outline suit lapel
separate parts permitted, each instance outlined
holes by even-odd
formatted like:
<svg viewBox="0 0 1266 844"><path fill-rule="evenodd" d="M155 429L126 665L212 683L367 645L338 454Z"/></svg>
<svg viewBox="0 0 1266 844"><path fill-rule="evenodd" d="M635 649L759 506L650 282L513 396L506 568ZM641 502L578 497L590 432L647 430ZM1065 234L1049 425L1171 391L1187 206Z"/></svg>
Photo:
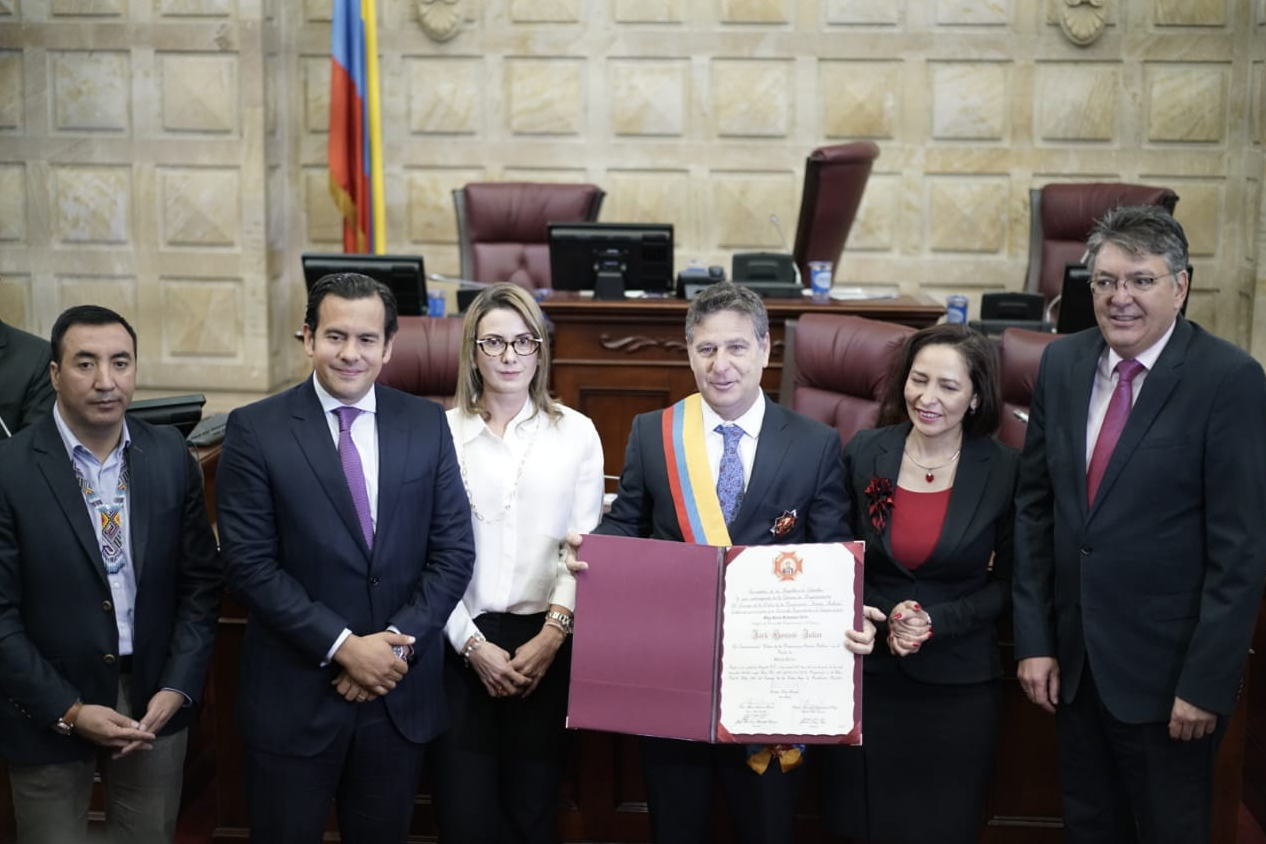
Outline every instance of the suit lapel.
<svg viewBox="0 0 1266 844"><path fill-rule="evenodd" d="M766 397L766 405L751 474L741 505L732 525L735 529L750 534L745 528L751 520L750 512L768 493L773 482L784 464L791 441L785 432L788 420L782 409ZM732 544L744 544L731 535ZM749 544L758 540L748 540Z"/></svg>
<svg viewBox="0 0 1266 844"><path fill-rule="evenodd" d="M102 584L108 587L100 550L86 507L84 497L80 489L52 414L48 414L40 423L40 429L33 442L37 466L77 540L85 552L86 559Z"/></svg>
<svg viewBox="0 0 1266 844"><path fill-rule="evenodd" d="M888 429L877 443L873 476L887 479L895 499L905 440L912 426L908 422ZM892 513L888 513L888 525L879 537L879 542L885 556L895 562L891 546ZM860 514L869 524L871 515L867 513Z"/></svg>
<svg viewBox="0 0 1266 844"><path fill-rule="evenodd" d="M1152 370L1148 372L1104 472L1095 500L1096 506L1110 494L1111 488L1136 450L1178 384L1191 336L1191 326L1180 316L1173 333Z"/></svg>
<svg viewBox="0 0 1266 844"><path fill-rule="evenodd" d="M152 521L151 515L153 482L152 475L152 463L145 448L149 443L148 432L143 433L139 425L129 429L132 441L126 456L128 471L128 485L127 528L130 534L131 562L136 583L140 583L148 538L148 527Z"/></svg>
<svg viewBox="0 0 1266 844"><path fill-rule="evenodd" d="M1079 501L1082 513L1086 513L1088 508L1086 485L1087 467L1087 446L1086 431L1091 395L1097 375L1098 362L1106 344L1096 330L1092 341L1084 343L1075 351L1069 373L1069 382L1063 392L1068 398L1065 429L1072 432L1072 454L1068 456L1068 468L1074 472L1073 487L1078 490ZM1049 391L1047 400L1060 394L1056 391ZM1056 414L1050 413L1052 419Z"/></svg>
<svg viewBox="0 0 1266 844"><path fill-rule="evenodd" d="M987 441L981 438L964 436L960 462L953 481L948 506L940 535L930 558L936 560L950 557L962 541L978 510L985 491L989 472L992 451Z"/></svg>
<svg viewBox="0 0 1266 844"><path fill-rule="evenodd" d="M398 498L397 494L403 482L405 465L408 452L408 432L402 420L402 412L391 412L397 397L384 390L377 390L377 409L376 416L379 452L379 477L377 501L377 526L375 532L375 548L381 547L380 537L384 536L388 525L392 524L393 515ZM382 455L392 455L393 459L382 459Z"/></svg>
<svg viewBox="0 0 1266 844"><path fill-rule="evenodd" d="M354 540L361 548L366 558L370 556L346 479L339 461L337 448L332 438L330 427L310 380L297 387L291 397L291 413L296 422L291 430L315 477L316 483L328 498Z"/></svg>

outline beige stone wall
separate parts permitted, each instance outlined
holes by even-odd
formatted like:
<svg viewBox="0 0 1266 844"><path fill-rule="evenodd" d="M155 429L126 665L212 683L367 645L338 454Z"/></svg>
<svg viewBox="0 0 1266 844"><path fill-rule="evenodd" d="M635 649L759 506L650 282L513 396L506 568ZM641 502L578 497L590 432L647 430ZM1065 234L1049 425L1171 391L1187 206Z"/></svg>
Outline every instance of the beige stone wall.
<svg viewBox="0 0 1266 844"><path fill-rule="evenodd" d="M788 241L793 239L805 156L815 145L871 138L883 149L836 281L933 294L1019 288L1027 266L1029 189L1052 181L1123 180L1169 185L1181 195L1177 213L1190 234L1197 281L1189 313L1218 333L1266 354L1266 220L1262 200L1266 99L1266 3L1261 0L1104 0L1108 25L1091 47L1074 46L1055 22L1063 0L379 0L389 250L422 253L433 271L458 270L450 190L474 179L588 180L608 190L602 219L674 222L678 259L727 264L733 251L781 247L768 215L777 214ZM306 249L339 251L341 240L325 172L330 0L0 0L0 317L45 334L60 308L79 301L113 301L142 331L142 377L147 386L246 390L272 387L306 368L291 334L300 321L303 295L298 256ZM423 33L418 17L451 11L463 18L457 36L440 44Z"/></svg>

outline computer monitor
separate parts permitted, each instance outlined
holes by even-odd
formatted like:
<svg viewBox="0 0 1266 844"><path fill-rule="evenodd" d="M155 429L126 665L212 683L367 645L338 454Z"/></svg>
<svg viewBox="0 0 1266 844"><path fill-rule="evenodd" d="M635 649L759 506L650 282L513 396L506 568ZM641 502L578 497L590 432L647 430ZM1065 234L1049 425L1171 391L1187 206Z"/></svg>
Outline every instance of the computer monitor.
<svg viewBox="0 0 1266 844"><path fill-rule="evenodd" d="M636 289L653 294L673 293L673 226L669 224L572 222L547 224L552 286L555 290L593 290L599 287L610 287L619 282L624 290Z"/></svg>
<svg viewBox="0 0 1266 844"><path fill-rule="evenodd" d="M1093 295L1089 287L1090 271L1086 265L1078 263L1068 263L1065 268L1056 329L1057 333L1063 334L1072 333L1097 326L1094 310ZM1190 285L1193 274L1192 266L1188 265L1188 293L1179 311L1185 316L1187 305L1190 300Z"/></svg>
<svg viewBox="0 0 1266 844"><path fill-rule="evenodd" d="M133 401L126 412L129 417L138 418L151 424L175 426L186 437L192 432L202 418L202 409L206 401L205 394L187 394L182 395Z"/></svg>
<svg viewBox="0 0 1266 844"><path fill-rule="evenodd" d="M304 253L301 258L306 286L309 291L317 280L331 273L350 272L361 273L381 282L391 289L397 301L398 314L404 316L419 316L428 314L428 307L423 257L419 255L396 255L320 253Z"/></svg>

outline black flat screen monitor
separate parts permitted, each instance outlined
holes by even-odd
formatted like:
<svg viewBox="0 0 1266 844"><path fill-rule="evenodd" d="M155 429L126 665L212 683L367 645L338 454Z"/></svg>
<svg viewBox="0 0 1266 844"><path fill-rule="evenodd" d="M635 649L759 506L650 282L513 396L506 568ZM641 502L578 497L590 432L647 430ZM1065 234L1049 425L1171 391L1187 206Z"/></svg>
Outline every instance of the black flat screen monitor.
<svg viewBox="0 0 1266 844"><path fill-rule="evenodd" d="M1068 263L1065 269L1056 328L1057 333L1063 334L1072 333L1098 326L1094 311L1093 296L1089 286L1090 272L1087 266L1079 263ZM1193 268L1188 264L1188 293L1179 311L1185 316L1190 296Z"/></svg>
<svg viewBox="0 0 1266 844"><path fill-rule="evenodd" d="M186 438L202 419L202 409L206 401L205 394L188 394L182 395L133 401L126 412L130 418L138 418L151 424L175 426Z"/></svg>
<svg viewBox="0 0 1266 844"><path fill-rule="evenodd" d="M599 279L620 280L624 290L639 290L654 294L668 294L673 292L673 225L667 224L618 223L549 223L548 233L552 287L556 290L593 290Z"/></svg>
<svg viewBox="0 0 1266 844"><path fill-rule="evenodd" d="M320 253L305 253L301 258L306 286L309 291L317 280L331 273L352 272L361 273L381 282L391 289L397 301L398 314L404 316L419 316L428 314L428 307L423 257L419 255L396 255Z"/></svg>

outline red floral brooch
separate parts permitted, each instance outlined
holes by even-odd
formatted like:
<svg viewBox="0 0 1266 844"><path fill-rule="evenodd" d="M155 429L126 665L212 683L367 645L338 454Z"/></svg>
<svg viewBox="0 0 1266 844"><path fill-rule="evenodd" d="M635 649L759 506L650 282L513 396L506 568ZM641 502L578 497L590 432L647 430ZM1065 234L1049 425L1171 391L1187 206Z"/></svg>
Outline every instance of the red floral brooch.
<svg viewBox="0 0 1266 844"><path fill-rule="evenodd" d="M890 480L886 477L876 476L871 479L864 492L868 499L868 511L872 525L878 534L882 535L887 526L889 515L893 506L893 492Z"/></svg>

